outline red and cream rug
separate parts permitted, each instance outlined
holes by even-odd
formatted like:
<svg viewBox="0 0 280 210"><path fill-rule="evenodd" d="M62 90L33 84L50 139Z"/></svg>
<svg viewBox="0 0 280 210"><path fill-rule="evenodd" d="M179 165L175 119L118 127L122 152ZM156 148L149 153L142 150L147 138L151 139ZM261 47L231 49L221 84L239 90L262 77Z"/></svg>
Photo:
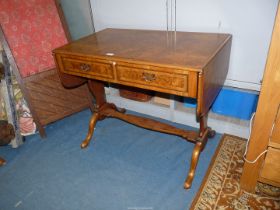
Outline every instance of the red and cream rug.
<svg viewBox="0 0 280 210"><path fill-rule="evenodd" d="M228 135L224 135L217 150L202 184L194 200L190 209L197 210L211 210L213 209L222 210L275 210L280 209L280 188L278 188L259 183L256 189L256 193L254 194L246 192L240 189L239 183L242 172L243 165L244 163L243 156L245 149L246 141L238 137Z"/></svg>

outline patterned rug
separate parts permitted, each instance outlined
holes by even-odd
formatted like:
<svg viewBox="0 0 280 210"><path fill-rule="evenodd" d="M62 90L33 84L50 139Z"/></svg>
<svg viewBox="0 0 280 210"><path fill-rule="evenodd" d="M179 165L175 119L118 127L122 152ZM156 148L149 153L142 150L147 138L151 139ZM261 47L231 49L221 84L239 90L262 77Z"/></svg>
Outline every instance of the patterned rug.
<svg viewBox="0 0 280 210"><path fill-rule="evenodd" d="M256 188L256 193L252 194L241 190L239 183L242 172L242 168L244 163L243 157L246 142L245 140L234 136L224 135L222 140L211 163L203 182L194 200L190 209L197 210L209 210L213 209L222 210L269 210L280 209L280 188L278 188L259 183Z"/></svg>

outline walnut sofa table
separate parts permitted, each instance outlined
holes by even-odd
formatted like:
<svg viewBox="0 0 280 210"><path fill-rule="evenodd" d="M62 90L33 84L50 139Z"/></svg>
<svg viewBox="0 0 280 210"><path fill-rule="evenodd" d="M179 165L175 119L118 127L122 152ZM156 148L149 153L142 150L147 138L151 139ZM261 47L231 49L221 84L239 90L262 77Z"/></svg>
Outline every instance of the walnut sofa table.
<svg viewBox="0 0 280 210"><path fill-rule="evenodd" d="M174 33L162 31L118 29L106 29L76 41L54 50L53 52L58 69L64 73L81 77L88 78L88 85L96 100L96 110L93 114L89 126L89 130L85 140L82 142L81 147L84 148L88 145L92 136L96 122L107 117L114 117L144 128L166 133L180 136L184 139L189 141L195 143L189 172L184 185L185 188L190 188L201 151L202 151L209 137L213 136L215 132L207 126L207 114L209 109L220 90L226 77L228 69L231 44L231 35L227 34L203 33L181 32ZM153 120L124 113L124 109L119 109L113 104L106 102L104 91L104 82L112 83L135 87L197 99L196 118L200 126L199 131L188 131L181 129Z"/></svg>

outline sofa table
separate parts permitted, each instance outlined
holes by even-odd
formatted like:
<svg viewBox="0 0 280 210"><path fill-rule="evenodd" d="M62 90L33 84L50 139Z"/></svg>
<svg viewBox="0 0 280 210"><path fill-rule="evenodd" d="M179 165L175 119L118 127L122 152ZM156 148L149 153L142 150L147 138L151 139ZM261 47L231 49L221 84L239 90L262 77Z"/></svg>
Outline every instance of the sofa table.
<svg viewBox="0 0 280 210"><path fill-rule="evenodd" d="M216 134L212 129L207 126L207 114L212 104L224 83L228 70L231 45L231 35L227 34L184 32L172 32L149 30L111 29L106 29L56 49L53 52L58 70L64 73L84 78L88 78L88 86L96 100L95 111L92 116L89 125L89 130L87 136L80 146L83 148L87 147L92 137L96 122L107 117L114 117L133 124L137 126L156 131L180 136L185 140L195 143L189 172L184 185L185 188L190 188L193 179L200 154L206 144L208 137L212 137ZM188 131L150 119L129 114L125 114L125 110L117 108L114 104L106 102L104 87L104 83L111 83L123 85L186 97L197 98L196 119L200 126L199 131Z"/></svg>

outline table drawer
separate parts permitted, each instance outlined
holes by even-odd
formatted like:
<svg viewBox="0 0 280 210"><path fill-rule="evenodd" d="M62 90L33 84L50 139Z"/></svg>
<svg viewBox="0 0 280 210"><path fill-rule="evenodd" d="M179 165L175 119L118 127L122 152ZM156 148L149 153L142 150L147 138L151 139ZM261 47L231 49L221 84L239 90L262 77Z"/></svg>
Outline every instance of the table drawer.
<svg viewBox="0 0 280 210"><path fill-rule="evenodd" d="M187 94L188 90L188 85L189 75L187 74L172 73L157 71L159 70L155 71L152 69L148 69L120 65L116 66L117 77L118 81L123 82L124 82L129 85L135 86L135 84L142 85L143 87L147 87L149 89L153 89L159 91L165 92L169 92L169 90L182 92Z"/></svg>
<svg viewBox="0 0 280 210"><path fill-rule="evenodd" d="M71 73L79 76L83 76L95 78L102 78L113 79L114 77L113 68L112 64L106 61L98 60L91 61L85 60L80 60L69 58L62 58L63 67L63 71L66 73Z"/></svg>

